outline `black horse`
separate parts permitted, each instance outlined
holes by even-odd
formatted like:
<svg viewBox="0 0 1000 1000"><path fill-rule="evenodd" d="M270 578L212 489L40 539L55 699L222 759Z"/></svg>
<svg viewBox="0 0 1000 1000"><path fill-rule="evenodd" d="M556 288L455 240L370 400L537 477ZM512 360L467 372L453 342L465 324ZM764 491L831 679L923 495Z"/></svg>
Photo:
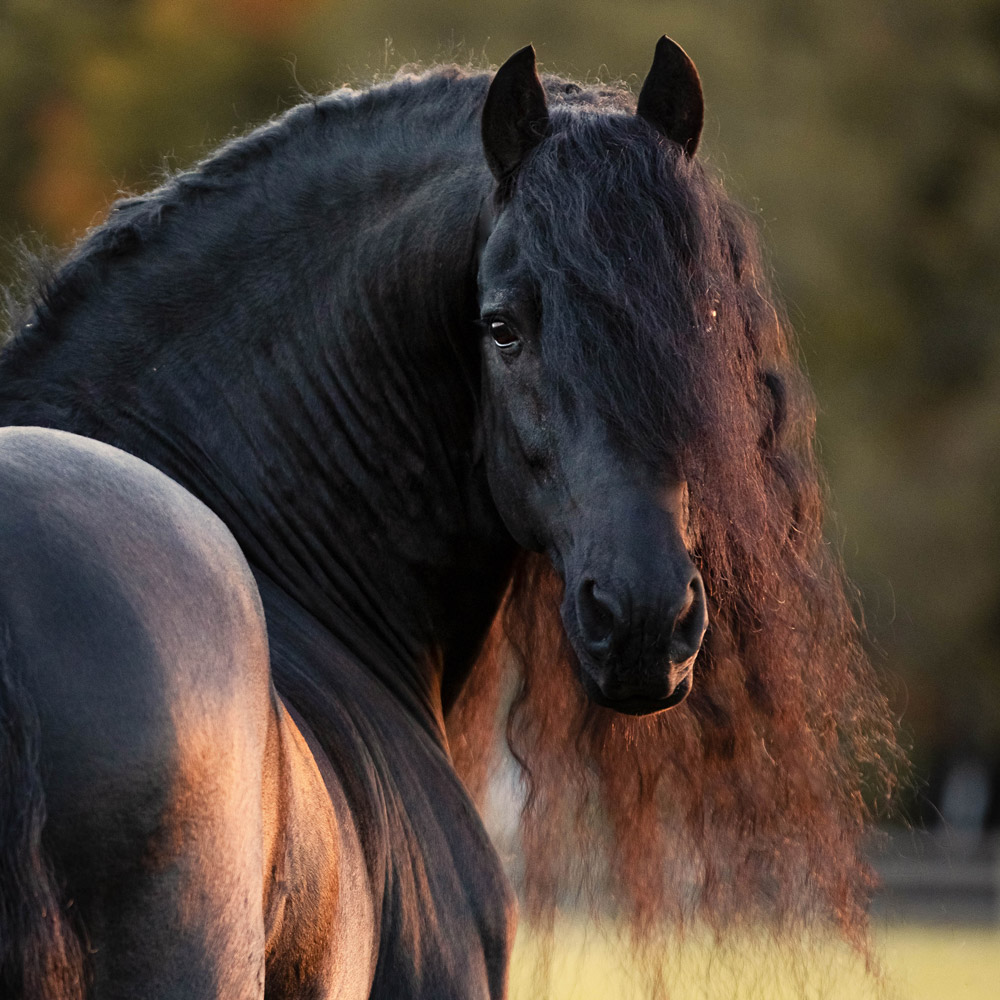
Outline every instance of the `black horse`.
<svg viewBox="0 0 1000 1000"><path fill-rule="evenodd" d="M700 684L694 663L725 580L706 596L693 473L703 411L726 420L709 390L725 373L709 346L735 272L731 249L700 238L691 206L710 188L694 159L704 112L698 75L685 53L664 37L635 109L627 92L538 78L530 47L512 56L493 78L446 68L316 100L237 141L147 196L120 201L46 285L0 358L0 619L0 992L5 997L276 997L495 998L505 995L514 899L469 795L454 770L444 722L476 662L523 550L545 553L563 582L561 617L586 695L615 719L674 707ZM785 402L779 380L746 382L766 426L753 429L753 445L773 449Z"/></svg>

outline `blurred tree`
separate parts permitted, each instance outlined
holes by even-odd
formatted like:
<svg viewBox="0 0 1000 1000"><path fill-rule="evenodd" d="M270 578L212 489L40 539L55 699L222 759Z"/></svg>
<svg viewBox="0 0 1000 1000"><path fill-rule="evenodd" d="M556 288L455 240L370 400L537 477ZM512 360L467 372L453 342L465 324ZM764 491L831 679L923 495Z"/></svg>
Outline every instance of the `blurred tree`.
<svg viewBox="0 0 1000 1000"><path fill-rule="evenodd" d="M118 190L147 185L159 174L165 155L184 166L233 129L277 112L281 96L293 93L293 77L283 56L293 48L290 39L314 4L313 0L136 0L14 0L5 8L0 56L6 72L0 83L0 120L9 141L0 168L14 196L4 208L2 222L6 229L39 229L49 238L64 245L98 220Z"/></svg>
<svg viewBox="0 0 1000 1000"><path fill-rule="evenodd" d="M838 518L831 530L861 588L878 657L898 677L920 756L958 731L983 745L1000 743L1000 358L996 326L1000 303L1000 0L849 0L824 6L791 0L679 0L665 9L653 0L630 0L614 9L562 0L486 0L475 7L452 0L369 0L364 5L322 0L8 0L0 9L0 187L0 232L39 232L49 241L65 245L98 219L118 190L155 184L165 157L183 167L235 129L267 117L296 100L300 84L319 90L331 82L366 82L415 58L496 61L533 39L545 69L582 77L605 75L638 82L648 67L654 41L666 29L694 55L704 77L710 110L703 155L729 175L731 189L756 209L821 402L820 430ZM0 260L0 281L13 275L10 257Z"/></svg>

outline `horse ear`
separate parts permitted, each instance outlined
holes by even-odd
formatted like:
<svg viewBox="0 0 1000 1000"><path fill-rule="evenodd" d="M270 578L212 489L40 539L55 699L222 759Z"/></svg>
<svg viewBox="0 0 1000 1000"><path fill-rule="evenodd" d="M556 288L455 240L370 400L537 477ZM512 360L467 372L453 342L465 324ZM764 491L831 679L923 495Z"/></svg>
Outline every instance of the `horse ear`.
<svg viewBox="0 0 1000 1000"><path fill-rule="evenodd" d="M526 154L544 138L548 128L548 112L545 95L535 67L535 53L532 46L528 45L512 55L498 70L490 86L482 114L482 140L487 162L499 185L507 185L514 177Z"/></svg>
<svg viewBox="0 0 1000 1000"><path fill-rule="evenodd" d="M638 97L637 113L664 136L681 145L688 157L693 156L697 148L704 120L704 103L700 79L693 62L680 46L665 35L658 40L653 62Z"/></svg>

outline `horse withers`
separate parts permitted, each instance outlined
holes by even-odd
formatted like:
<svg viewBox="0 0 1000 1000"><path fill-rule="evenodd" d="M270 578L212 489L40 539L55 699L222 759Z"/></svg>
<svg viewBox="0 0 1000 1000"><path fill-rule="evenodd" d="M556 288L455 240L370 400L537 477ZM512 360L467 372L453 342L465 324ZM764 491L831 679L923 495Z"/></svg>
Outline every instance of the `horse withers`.
<svg viewBox="0 0 1000 1000"><path fill-rule="evenodd" d="M494 76L445 68L307 102L145 195L120 201L40 291L0 358L2 684L0 692L0 993L18 998L503 997L514 924L513 894L456 766L490 745L505 667L518 670L506 728L530 786L523 820L525 900L536 915L565 892L569 847L583 839L600 856L620 912L639 929L700 914L792 921L831 912L849 935L861 927L868 884L860 847L865 806L856 793L887 716L866 668L839 575L822 542L809 401L764 284L749 228L695 156L704 113L698 73L680 47L663 37L636 104L627 90L538 77L531 48L515 53Z"/></svg>

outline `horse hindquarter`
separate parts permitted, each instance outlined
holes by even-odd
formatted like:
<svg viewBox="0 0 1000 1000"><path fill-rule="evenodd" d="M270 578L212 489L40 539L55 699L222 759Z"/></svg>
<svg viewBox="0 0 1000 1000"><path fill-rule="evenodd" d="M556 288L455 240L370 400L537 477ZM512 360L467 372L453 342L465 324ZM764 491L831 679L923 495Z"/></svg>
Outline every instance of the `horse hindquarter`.
<svg viewBox="0 0 1000 1000"><path fill-rule="evenodd" d="M21 691L14 710L37 712L38 772L44 785L45 842L57 879L83 930L95 998L261 997L264 974L261 777L272 707L263 616L250 572L229 532L203 505L152 467L105 445L52 430L0 429L0 613L9 636L7 691ZM37 911L41 849L36 826L31 839L0 843L3 913ZM6 941L4 983L16 996L64 996L63 988L44 983L47 957L35 961L36 971L19 968L18 941ZM7 738L25 724L23 715L2 722ZM49 955L60 945L48 926ZM32 882L10 882L14 875L28 871ZM9 855L16 851L33 855L28 864ZM0 798L6 804L17 789L4 788Z"/></svg>

